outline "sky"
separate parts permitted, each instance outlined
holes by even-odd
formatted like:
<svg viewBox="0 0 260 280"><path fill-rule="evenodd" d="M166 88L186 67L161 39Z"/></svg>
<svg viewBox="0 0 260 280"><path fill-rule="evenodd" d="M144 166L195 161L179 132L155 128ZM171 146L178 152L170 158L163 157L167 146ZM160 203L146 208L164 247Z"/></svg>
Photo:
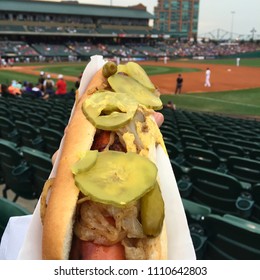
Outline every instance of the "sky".
<svg viewBox="0 0 260 280"><path fill-rule="evenodd" d="M256 30L255 35L260 40L260 18L259 14L260 8L260 0L200 0L199 21L198 34L202 35L210 32L216 35L218 30L222 29L228 32L234 31L233 33L244 35L252 35L253 28ZM153 14L154 8L157 4L158 0L77 0L81 3L89 4L123 6L129 6L141 3L146 6L148 11Z"/></svg>

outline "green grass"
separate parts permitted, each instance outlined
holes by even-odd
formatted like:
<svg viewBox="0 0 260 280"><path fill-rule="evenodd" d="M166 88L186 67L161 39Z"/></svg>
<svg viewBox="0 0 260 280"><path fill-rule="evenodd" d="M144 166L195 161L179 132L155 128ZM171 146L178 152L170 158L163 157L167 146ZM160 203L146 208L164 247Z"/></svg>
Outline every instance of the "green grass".
<svg viewBox="0 0 260 280"><path fill-rule="evenodd" d="M142 66L148 75L159 75L175 73L196 72L203 71L199 69L186 68L184 67L182 68L176 67L160 66L156 66L142 65Z"/></svg>
<svg viewBox="0 0 260 280"><path fill-rule="evenodd" d="M204 93L200 93L177 95L162 95L163 104L171 100L176 104L177 108L195 111L212 112L239 115L254 115L260 116L260 88L255 89L223 92ZM77 77L84 69L87 63L67 64L59 63L61 64L49 65L45 65L38 70L42 70L48 73L60 73ZM36 76L15 72L5 70L7 71L0 71L0 83L10 84L12 80L29 81L36 83L39 78ZM165 66L153 66L145 65L144 68L148 75L155 75L190 71L198 71L198 69L180 68ZM253 60L251 59L244 59L244 63L250 66L260 67L260 59ZM68 90L74 88L74 82L68 82ZM229 60L214 61L216 63L221 63L225 64L232 61ZM213 64L213 61L209 61Z"/></svg>
<svg viewBox="0 0 260 280"><path fill-rule="evenodd" d="M239 115L243 115L260 116L260 87L255 89L243 90L222 92L200 93L193 94L171 95L163 95L161 96L163 103L167 103L170 99L173 101L177 108L195 111L212 112L227 114Z"/></svg>
<svg viewBox="0 0 260 280"><path fill-rule="evenodd" d="M228 59L221 59L203 60L191 60L179 61L184 63L206 64L216 64L227 65L231 65L235 66L236 64L236 58L232 58ZM256 67L260 67L260 58L249 58L251 59L245 58L241 58L240 61L240 66Z"/></svg>
<svg viewBox="0 0 260 280"><path fill-rule="evenodd" d="M16 72L15 73L12 71L7 70L3 71L0 71L0 83L8 85L11 84L12 80L20 81L23 83L24 81L28 81L34 83L32 84L36 84L38 81L38 76ZM68 89L69 90L74 87L74 83L69 81L67 81ZM56 81L55 79L52 80ZM62 73L61 71L60 73Z"/></svg>

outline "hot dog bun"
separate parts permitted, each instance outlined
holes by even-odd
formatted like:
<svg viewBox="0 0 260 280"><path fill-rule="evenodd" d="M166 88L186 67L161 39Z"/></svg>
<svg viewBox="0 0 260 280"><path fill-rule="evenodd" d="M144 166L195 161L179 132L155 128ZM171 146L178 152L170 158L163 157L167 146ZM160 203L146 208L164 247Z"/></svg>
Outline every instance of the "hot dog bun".
<svg viewBox="0 0 260 280"><path fill-rule="evenodd" d="M43 221L42 254L42 259L53 260L63 260L69 259L73 233L73 228L75 220L77 203L80 192L75 183L73 175L71 171L71 166L77 162L84 151L90 150L94 140L96 129L86 118L82 111L83 102L97 89L101 89L106 82L106 78L102 74L102 70L97 72L88 86L86 91L80 98L76 98L74 110L64 136L64 140L62 150L60 151L61 155L56 175L52 184ZM144 242L144 248L147 259L167 259L167 240L165 223L163 225L162 230L158 237L150 238L146 238Z"/></svg>

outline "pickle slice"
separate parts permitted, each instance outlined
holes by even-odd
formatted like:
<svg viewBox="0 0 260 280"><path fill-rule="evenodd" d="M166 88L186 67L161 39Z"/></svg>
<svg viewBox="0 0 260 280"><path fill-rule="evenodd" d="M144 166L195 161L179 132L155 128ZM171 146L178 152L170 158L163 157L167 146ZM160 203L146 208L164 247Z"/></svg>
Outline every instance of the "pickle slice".
<svg viewBox="0 0 260 280"><path fill-rule="evenodd" d="M131 152L127 153L112 151L106 151L98 153L97 159L93 167L85 171L75 175L75 183L83 194L90 197L94 201L119 207L127 206L129 203L138 199L153 188L156 182L157 168L155 164L147 158Z"/></svg>
<svg viewBox="0 0 260 280"><path fill-rule="evenodd" d="M140 104L153 109L158 110L162 108L162 102L159 97L155 95L147 88L141 84L131 77L124 75L120 74L116 74L109 77L108 81L110 85L115 92L122 92L126 93L133 98Z"/></svg>
<svg viewBox="0 0 260 280"><path fill-rule="evenodd" d="M72 173L75 175L82 172L86 171L92 167L95 163L97 159L98 153L98 151L96 150L91 150L86 152L85 156L75 163L72 167Z"/></svg>
<svg viewBox="0 0 260 280"><path fill-rule="evenodd" d="M83 112L89 121L97 128L105 130L114 130L119 128L123 126L132 119L137 109L138 105L136 101L132 98L123 93L107 91L101 91L94 94L83 103Z"/></svg>
<svg viewBox="0 0 260 280"><path fill-rule="evenodd" d="M155 88L154 84L153 84L143 68L137 63L133 62L128 62L126 65L126 72L129 76L133 78L141 84L150 90L154 92Z"/></svg>
<svg viewBox="0 0 260 280"><path fill-rule="evenodd" d="M164 217L164 203L160 190L158 183L156 181L156 184L154 188L141 199L141 222L143 226L143 230L146 235L155 237L159 235L161 231L163 225Z"/></svg>

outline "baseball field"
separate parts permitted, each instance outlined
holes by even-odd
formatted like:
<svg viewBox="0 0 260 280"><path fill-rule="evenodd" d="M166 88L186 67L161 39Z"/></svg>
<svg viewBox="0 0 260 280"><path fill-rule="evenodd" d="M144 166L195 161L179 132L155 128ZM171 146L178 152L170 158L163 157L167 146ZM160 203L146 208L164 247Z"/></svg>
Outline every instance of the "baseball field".
<svg viewBox="0 0 260 280"><path fill-rule="evenodd" d="M163 102L166 103L171 99L179 109L187 109L195 111L212 112L242 116L249 116L260 117L260 58L254 59L241 59L239 68L236 65L235 59L227 59L203 61L191 60L180 60L164 62L146 61L140 62L148 74L155 85L159 88ZM52 78L56 80L58 74L63 74L68 84L68 90L73 89L77 77L84 69L87 62L79 63L60 63L16 65L12 67L0 69L0 83L10 84L12 80L28 81L36 83L41 70L51 74ZM174 95L176 79L178 72L182 74L184 81L183 83L182 94ZM205 71L208 66L211 70L211 82L212 86L209 88L204 88Z"/></svg>

